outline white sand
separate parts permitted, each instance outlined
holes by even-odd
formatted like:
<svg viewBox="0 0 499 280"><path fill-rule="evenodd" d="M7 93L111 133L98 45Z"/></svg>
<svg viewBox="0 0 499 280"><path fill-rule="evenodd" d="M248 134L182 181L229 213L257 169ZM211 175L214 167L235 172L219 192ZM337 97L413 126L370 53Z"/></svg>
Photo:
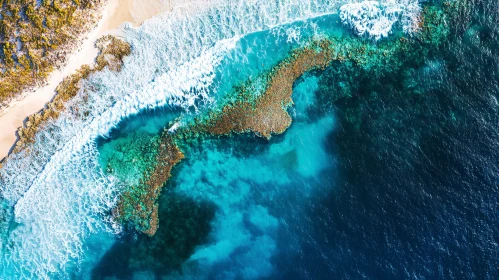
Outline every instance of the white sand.
<svg viewBox="0 0 499 280"><path fill-rule="evenodd" d="M172 0L119 0L119 4L118 8L114 10L113 16L105 23L108 30L116 29L125 22L131 22L134 26L138 26L146 20L151 18L159 14L170 10L173 6Z"/></svg>
<svg viewBox="0 0 499 280"><path fill-rule="evenodd" d="M56 87L61 83L64 78L72 74L84 64L92 64L99 51L94 47L94 43L98 38L112 30L117 28L125 22L130 22L137 26L147 19L172 8L168 0L110 0L103 9L103 15L96 28L90 32L79 49L69 56L67 65L60 70L55 71L50 75L46 85L26 94L25 97L20 100L12 102L7 108L0 113L0 159L6 157L17 139L16 132L18 128L22 126L24 120L29 116L41 110L54 96Z"/></svg>

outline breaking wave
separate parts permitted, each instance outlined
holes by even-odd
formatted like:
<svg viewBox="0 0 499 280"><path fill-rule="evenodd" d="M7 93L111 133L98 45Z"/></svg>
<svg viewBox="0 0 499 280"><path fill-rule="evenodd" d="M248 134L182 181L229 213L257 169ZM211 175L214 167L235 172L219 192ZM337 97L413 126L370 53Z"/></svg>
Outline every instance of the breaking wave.
<svg viewBox="0 0 499 280"><path fill-rule="evenodd" d="M391 34L393 27L396 23L400 23L403 31L410 34L417 31L421 9L416 1L406 0L398 1L390 0L385 2L371 1L365 1L358 3L351 3L343 5L340 9L340 17L343 23L351 28L357 35L369 37L378 40L382 38L387 37Z"/></svg>

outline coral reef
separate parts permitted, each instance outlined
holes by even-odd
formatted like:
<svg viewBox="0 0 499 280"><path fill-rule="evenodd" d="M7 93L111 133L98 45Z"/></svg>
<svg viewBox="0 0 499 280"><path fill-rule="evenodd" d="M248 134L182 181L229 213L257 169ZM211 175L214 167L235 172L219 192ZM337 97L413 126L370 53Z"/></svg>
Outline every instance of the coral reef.
<svg viewBox="0 0 499 280"><path fill-rule="evenodd" d="M171 169L185 157L177 146L169 133L166 130L160 137L156 146L156 156L154 162L149 169L145 171L143 177L137 185L129 186L126 191L122 194L117 206L113 211L114 218L122 223L129 223L137 230L145 233L151 237L156 233L159 224L158 217L158 204L157 200L163 186L171 176ZM151 148L147 147L148 151Z"/></svg>
<svg viewBox="0 0 499 280"><path fill-rule="evenodd" d="M273 135L283 133L291 124L292 119L287 110L292 104L293 86L296 80L308 71L331 69L330 65L354 65L365 70L373 69L371 78L375 79L377 73L389 73L406 61L400 58L411 54L416 61L424 60L424 48L419 44L432 44L438 46L446 34L445 21L435 9L425 8L422 19L421 30L411 38L400 37L394 40L374 44L373 42L348 36L317 39L291 53L288 58L260 77L257 82L263 82L265 88L260 92L253 92L255 80L251 80L235 89L227 98L219 103L220 107L196 119L190 124L180 128L171 134L166 131L160 136L154 137L138 135L134 141L139 149L135 151L126 147L121 147L120 156L109 160L107 164L107 172L119 178L126 187L113 213L116 220L150 236L157 232L159 224L158 198L162 188L171 176L172 168L185 157L176 142L181 140L194 139L200 134L206 134L218 136L251 132L268 139ZM107 67L119 72L123 57L130 53L129 45L113 37L105 37L97 43L101 51L94 68L84 67L75 75L64 81L57 90L58 94L45 110L29 119L25 127L19 131L20 138L15 151L26 148L37 131L43 127L43 122L51 118L55 118L64 107L64 102L72 98L79 90L79 82L95 72ZM133 169L139 178L137 182L130 181L124 174ZM334 95L329 92L329 96L338 96L342 92L346 95L352 93L350 89L346 88L342 91L336 91ZM322 97L325 106L332 99ZM138 155L140 162L135 161L134 151Z"/></svg>
<svg viewBox="0 0 499 280"><path fill-rule="evenodd" d="M139 184L133 185L123 195L114 214L120 222L130 222L137 230L152 236L156 232L158 224L158 208L157 199L163 185L168 181L172 168L184 157L175 141L191 141L203 134L217 136L246 133L251 132L268 139L273 135L282 133L290 126L292 119L287 110L293 104L292 95L294 82L308 71L331 69L343 65L347 68L354 66L370 74L374 80L380 72L384 76L399 68L409 60L420 61L425 57L426 48L421 46L425 44L437 47L448 33L441 25L445 23L439 13L434 9L424 9L424 22L419 33L410 38L401 37L391 41L378 44L349 37L333 38L314 40L307 45L292 52L289 57L259 79L251 80L236 88L220 103L220 107L195 119L188 125L179 127L171 134L165 131L159 140L160 146L141 145L149 151L158 150L156 159L149 170L145 172ZM333 94L327 93L328 97L320 96L325 108L335 98L340 98L343 92L352 92L351 89L337 91ZM264 90L260 93L256 92L254 83L265 83ZM350 73L344 68L338 67L343 73ZM329 67L332 62L336 63L333 67Z"/></svg>
<svg viewBox="0 0 499 280"><path fill-rule="evenodd" d="M160 137L157 135L153 135L146 133L137 132L125 137L119 138L102 145L101 150L101 164L104 168L106 173L115 177L120 180L123 184L129 186L138 184L144 173L146 171L155 164L156 157L160 142Z"/></svg>
<svg viewBox="0 0 499 280"><path fill-rule="evenodd" d="M24 126L18 130L18 139L12 153L16 153L28 147L28 145L34 141L36 132L43 128L43 124L50 119L56 119L64 108L64 104L78 93L80 88L80 81L87 78L93 73L102 70L107 66L110 70L119 71L123 62L123 58L131 53L131 49L130 45L122 40L110 35L99 38L95 45L99 48L99 54L96 59L96 64L93 68L87 65L82 66L76 73L66 78L56 89L56 94L51 102L47 104L43 110L36 114L29 116Z"/></svg>
<svg viewBox="0 0 499 280"><path fill-rule="evenodd" d="M423 54L418 58L411 57L416 60L423 60L425 52L433 48L427 48L428 44L434 48L439 46L448 34L448 30L444 16L439 9L426 6L422 13L419 31L409 38L403 37L375 44L371 42L357 39L350 36L325 38L310 42L308 46L293 51L287 59L276 66L261 79L255 82L263 82L266 86L262 94L255 93L254 81L249 81L238 87L222 102L220 107L207 115L194 120L191 124L184 128L181 133L189 135L203 133L208 133L214 135L227 135L233 133L239 133L252 132L268 139L274 134L283 133L291 123L291 117L286 110L293 102L291 96L294 82L305 73L313 70L324 69L333 62L344 64L354 64L366 69L371 69L373 74L390 72L397 69L415 53Z"/></svg>
<svg viewBox="0 0 499 280"><path fill-rule="evenodd" d="M292 89L294 81L306 72L315 69L324 69L336 55L331 46L330 42L326 40L313 41L309 46L295 51L290 56L290 58L277 65L270 73L267 78L266 85L266 90L260 95L255 97L246 86L239 87L236 91L236 101L225 105L220 111L210 114L208 118L202 121L198 121L198 125L192 129L196 132L207 132L214 135L226 135L232 133L236 133L253 132L268 139L274 134L281 134L288 128L291 123L291 117L286 110L292 103Z"/></svg>

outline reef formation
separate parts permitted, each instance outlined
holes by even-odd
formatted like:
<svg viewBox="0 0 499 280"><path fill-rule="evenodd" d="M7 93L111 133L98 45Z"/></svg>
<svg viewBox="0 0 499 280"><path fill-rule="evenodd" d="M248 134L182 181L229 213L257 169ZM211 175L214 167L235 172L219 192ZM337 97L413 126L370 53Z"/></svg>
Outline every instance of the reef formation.
<svg viewBox="0 0 499 280"><path fill-rule="evenodd" d="M153 163L149 169L145 171L143 177L138 184L130 186L121 196L117 206L113 211L114 218L122 223L130 223L138 230L150 236L154 235L158 229L159 222L158 217L158 203L157 201L163 186L171 176L171 171L174 166L184 158L183 154L174 142L173 139L166 130L156 142L142 148L156 153ZM134 164L132 161L127 164Z"/></svg>
<svg viewBox="0 0 499 280"><path fill-rule="evenodd" d="M251 133L266 139L285 132L293 121L288 111L293 103L292 95L294 83L303 75L311 71L323 71L334 63L358 67L376 76L379 72L381 76L400 68L408 61L421 61L426 57L426 53L439 46L449 33L445 14L438 8L426 6L423 10L421 26L416 33L409 37L398 36L398 38L377 43L370 40L360 40L351 36L314 39L305 46L292 51L287 59L279 63L269 71L236 87L213 109L171 131L165 129L157 143L143 148L156 154L156 160L144 164L152 166L144 172L139 184L128 185L114 212L117 220L151 236L158 230L158 207L157 200L162 188L170 178L172 168L184 158L180 147L187 145L194 139L210 136L229 136L233 134ZM323 96L319 96L326 107L332 102L349 94L350 90L337 89L333 92L329 91ZM181 119L176 124L186 121ZM263 90L258 86L264 84Z"/></svg>
<svg viewBox="0 0 499 280"><path fill-rule="evenodd" d="M286 60L282 62L267 75L267 89L255 99L254 94L246 90L244 86L237 89L238 100L231 104L225 105L220 111L212 112L206 122L195 120L196 125L187 126L173 133L165 130L156 144L141 146L144 150L153 151L157 154L150 170L144 172L143 177L138 185L130 185L121 197L114 211L114 216L122 223L129 223L137 230L152 236L158 229L158 207L157 202L162 186L166 184L171 174L171 169L185 157L177 145L187 138L195 137L200 134L225 135L236 133L252 132L267 139L273 134L281 134L291 125L291 117L286 110L292 103L292 86L296 79L309 70L325 68L333 56L333 51L327 41L312 42L308 47L297 50ZM140 146L135 142L134 147ZM127 168L122 166L116 169ZM116 170L112 166L111 171Z"/></svg>
<svg viewBox="0 0 499 280"><path fill-rule="evenodd" d="M285 61L281 62L261 78L249 81L238 87L224 99L220 103L219 108L212 111L207 114L196 119L182 129L180 133L189 135L203 133L214 135L229 135L233 133L244 133L251 132L268 139L274 134L282 134L291 124L292 119L288 112L289 107L293 104L292 95L292 90L294 82L305 73L316 70L324 70L334 61L345 64L352 64L367 69L371 69L373 73L383 73L397 68L410 58L417 54L423 59L426 52L442 43L448 32L444 25L446 24L443 13L434 8L426 7L423 14L423 23L418 33L411 37L404 37L375 44L368 40L360 40L348 36L339 38L335 37L313 40L305 47L294 50ZM265 83L265 89L263 93L259 93L254 83Z"/></svg>
<svg viewBox="0 0 499 280"><path fill-rule="evenodd" d="M198 133L202 132L214 135L227 135L234 133L252 132L269 140L272 134L281 134L290 126L292 120L287 110L293 103L291 96L293 83L306 72L315 69L324 69L332 60L334 56L334 51L329 41L325 40L311 42L307 47L293 51L289 58L278 65L265 77L266 90L258 95L252 90L251 85L244 85L237 88L235 92L235 98L219 110L211 113L207 118L196 121L197 125L188 128L192 132Z"/></svg>

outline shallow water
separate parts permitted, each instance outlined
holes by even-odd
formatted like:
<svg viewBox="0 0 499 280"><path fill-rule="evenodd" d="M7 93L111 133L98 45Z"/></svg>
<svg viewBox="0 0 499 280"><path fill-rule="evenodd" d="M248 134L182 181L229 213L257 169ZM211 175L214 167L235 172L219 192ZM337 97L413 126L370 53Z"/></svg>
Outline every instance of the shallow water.
<svg viewBox="0 0 499 280"><path fill-rule="evenodd" d="M147 256L152 256L156 252L177 252L177 259L185 249L189 252L182 259L183 277L236 278L255 278L272 276L276 272L272 259L278 256L279 248L284 248L299 237L286 228L299 226L307 202L317 195L331 190L331 186L321 184L321 179L325 173L335 173L335 157L328 153L323 140L336 127L333 113L312 122L305 113L314 105L318 79L311 75L297 85L293 96L303 101L293 112L297 119L285 134L274 137L269 141L248 136L216 138L204 138L183 147L187 159L178 165L160 200L160 205L169 206L171 200L191 201L174 212L163 208L160 213L161 220L182 219L181 211L190 211L194 202L195 207L206 207L206 210L193 213L189 218L195 221L201 218L211 226L209 231L197 231L189 242L199 242L190 248L167 242L153 246L143 245L141 241L130 241L130 236L123 239L131 243L132 250L145 250ZM144 269L150 269L159 275L178 272L169 270L167 265L162 265L161 254L137 267L131 253L128 259L110 257L122 253L122 245L112 249L92 274L96 278L105 275L118 275L125 278ZM187 226L179 221L179 225L160 225L160 229L167 226L165 235ZM147 241L159 243L167 237L160 232L152 238L144 237ZM199 226L200 222L192 222L191 227Z"/></svg>
<svg viewBox="0 0 499 280"><path fill-rule="evenodd" d="M216 44L223 36L215 36L209 46L187 55L181 58L187 64L151 64L137 80L115 90L138 89L131 99L163 91L170 78L201 82L183 94L201 97L197 100L175 103L156 101L144 105L138 114L124 115L103 134L96 133L88 152L79 152L56 172L67 175L47 176L67 190L61 178L69 179L73 173L82 170L83 178L78 179L59 203L53 202L52 207L36 206L44 212L40 216L28 215L29 194L18 201L12 198L3 207L8 213L13 200L15 221L2 231L2 240L14 244L3 248L1 275L11 279L39 273L38 277L93 279L257 279L405 278L494 279L499 275L498 185L499 57L499 5L493 1L469 1L468 8L449 13L440 29L431 29L444 35L417 40L401 52L391 51L402 35L399 31L378 42L352 35L329 5L299 10L301 4L287 2L272 8L285 20L295 14L308 19L267 25L238 35L230 16L225 29L231 40ZM178 122L182 124L217 107L232 92L233 87L249 81L261 87L252 94L261 94L267 72L293 50L318 37L334 38L347 49L386 49L388 54L369 58L365 64L349 61L335 61L325 69L312 71L299 78L293 85L294 105L288 109L294 121L284 133L267 140L249 133L222 137L201 136L179 144L186 157L174 169L159 198L159 230L152 238L125 226L119 232L108 219L115 196L129 185L134 185L154 159L152 148L162 130ZM59 207L67 207L67 216L75 217L75 223L43 221L40 217ZM52 236L49 225L66 226L69 234L46 240L35 251L31 240ZM128 39L138 44L137 38L162 26L159 21L141 30L129 30ZM102 88L101 95L114 94L103 77L94 77L90 84ZM63 240L66 248L79 248L68 257L50 246ZM140 61L132 57L121 76L109 79L124 79ZM51 257L50 267L36 264L38 253ZM204 73L194 78L182 75L198 67ZM160 76L170 68L182 69L179 75ZM98 178L103 187L93 187L89 178ZM201 62L211 61L208 70L195 66ZM97 194L107 186L109 194L103 198ZM198 23L184 23L183 30L187 30ZM432 9L440 11L444 8L436 3ZM20 266L18 256L29 261ZM430 41L444 38L441 44ZM31 243L17 243L23 238Z"/></svg>

